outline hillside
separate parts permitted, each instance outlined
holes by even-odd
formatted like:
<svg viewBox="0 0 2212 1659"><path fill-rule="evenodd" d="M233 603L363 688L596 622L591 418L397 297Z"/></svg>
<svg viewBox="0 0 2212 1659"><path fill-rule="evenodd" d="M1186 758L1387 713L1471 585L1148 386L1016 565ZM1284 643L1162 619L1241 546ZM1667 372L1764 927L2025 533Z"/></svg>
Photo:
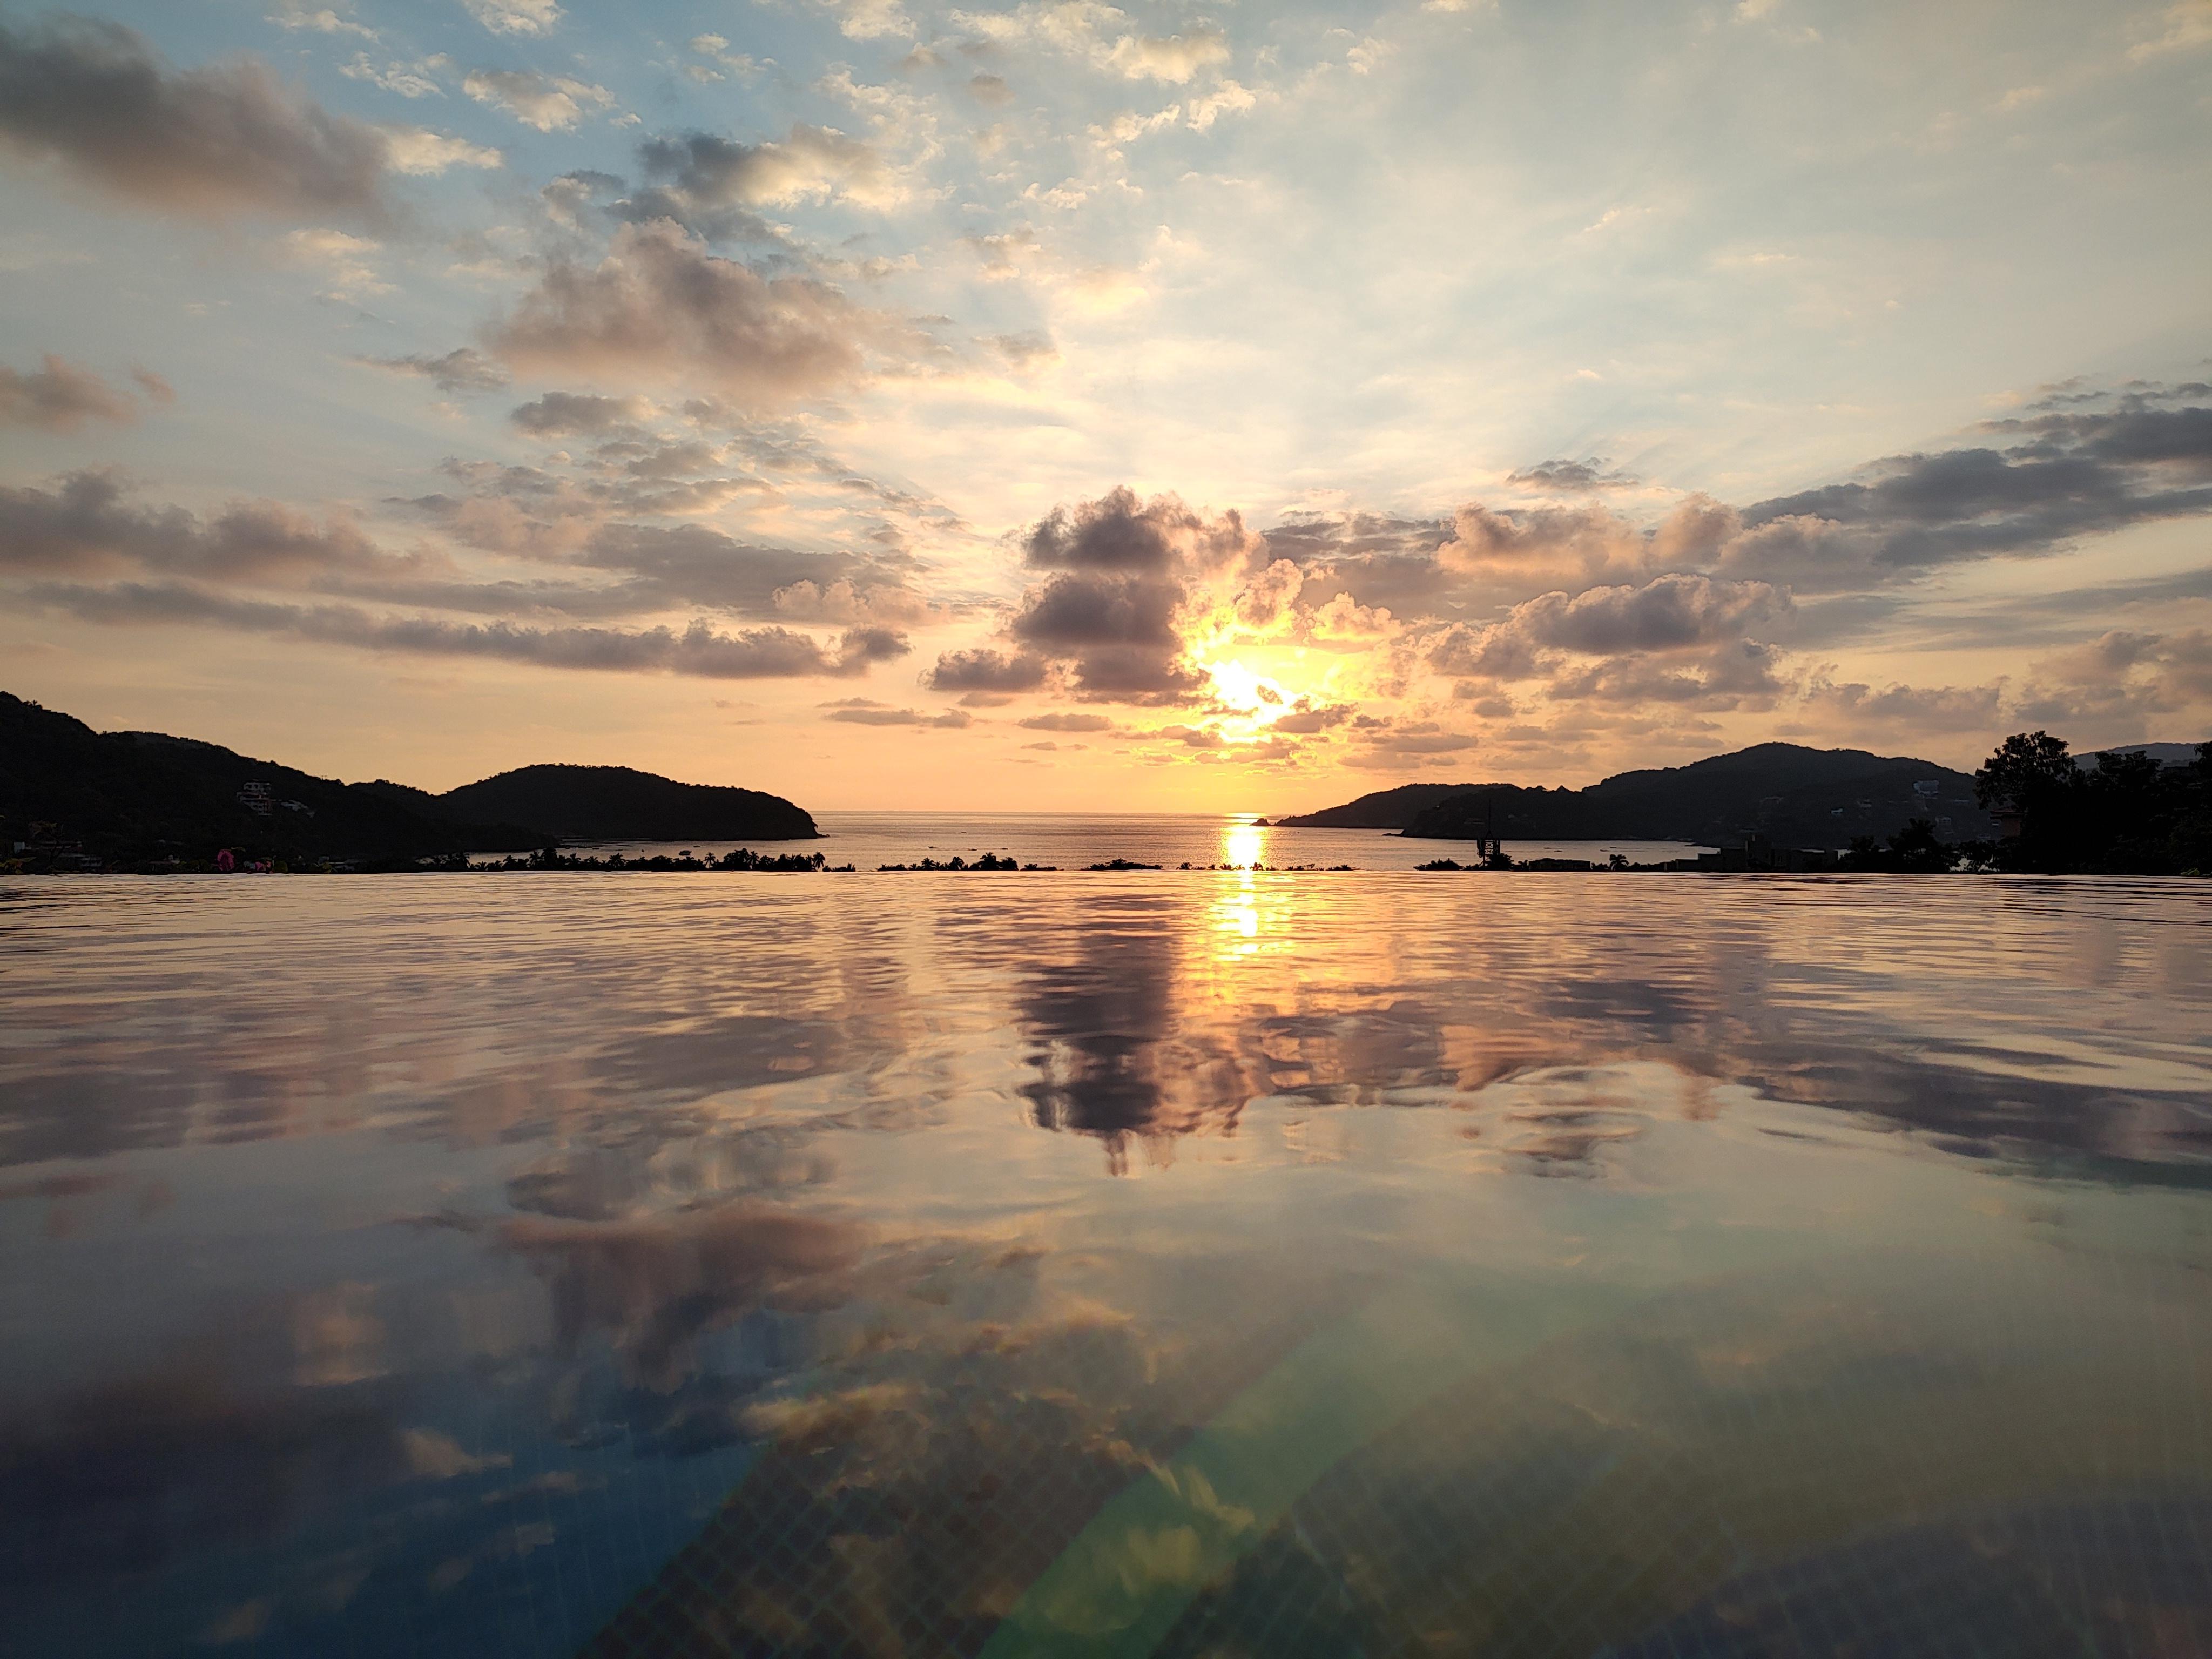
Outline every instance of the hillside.
<svg viewBox="0 0 2212 1659"><path fill-rule="evenodd" d="M329 860L382 865L458 853L527 851L562 840L807 840L818 835L811 816L782 798L745 789L686 784L628 769L542 765L524 768L437 795L387 781L349 785L204 742L146 732L99 732L72 717L0 692L0 858L24 842L37 868L82 860L113 865L204 864L225 847L246 857L297 864Z"/></svg>
<svg viewBox="0 0 2212 1659"><path fill-rule="evenodd" d="M1401 830L1419 812L1452 795L1484 786L1469 783L1423 783L1409 784L1364 795L1349 803L1310 813L1285 817L1274 820L1274 827Z"/></svg>
<svg viewBox="0 0 2212 1659"><path fill-rule="evenodd" d="M436 798L438 808L453 817L506 819L531 823L564 841L781 840L818 838L811 816L782 797L739 787L687 784L626 768L547 764L526 767L457 788Z"/></svg>
<svg viewBox="0 0 2212 1659"><path fill-rule="evenodd" d="M1972 776L1923 760L1771 743L1677 767L1621 773L1579 790L1506 785L1417 786L1443 793L1404 819L1401 833L1410 837L1461 840L1491 832L1506 840L1653 839L1724 845L1756 833L1784 846L1843 848L1858 836L1887 836L1916 816L1936 819L1940 835L1952 841L1989 836L1995 828L1974 802ZM1374 827L1338 815L1362 811L1379 819L1399 791L1389 791L1322 812L1279 820L1287 826ZM1915 787L1933 783L1932 794Z"/></svg>
<svg viewBox="0 0 2212 1659"><path fill-rule="evenodd" d="M288 861L322 859L403 860L453 852L528 849L544 840L535 830L509 823L474 823L426 816L372 788L323 778L204 742L143 732L100 733L71 717L0 692L0 855L17 842L55 844L103 861L204 860L224 847Z"/></svg>

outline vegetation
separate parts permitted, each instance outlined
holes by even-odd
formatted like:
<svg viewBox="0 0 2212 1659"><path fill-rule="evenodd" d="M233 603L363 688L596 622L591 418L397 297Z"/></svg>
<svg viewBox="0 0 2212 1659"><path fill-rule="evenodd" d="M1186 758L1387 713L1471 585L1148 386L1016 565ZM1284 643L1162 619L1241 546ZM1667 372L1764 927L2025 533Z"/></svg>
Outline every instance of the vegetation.
<svg viewBox="0 0 2212 1659"><path fill-rule="evenodd" d="M464 860L450 861L440 867L481 872L561 871L696 871L787 872L853 872L854 866L829 866L823 853L764 854L740 847L717 859L698 857L687 850L673 855L659 854L629 858L618 852L602 858L562 854L556 847L548 846L526 857L472 862Z"/></svg>
<svg viewBox="0 0 2212 1659"><path fill-rule="evenodd" d="M2054 873L2197 874L2212 868L2212 744L2198 744L2194 764L2163 766L2147 755L2105 751L2090 769L2078 764L2064 740L2041 731L2008 737L1974 776L1978 796L2011 834L1988 844L1961 850L1972 860L1999 870Z"/></svg>
<svg viewBox="0 0 2212 1659"><path fill-rule="evenodd" d="M926 857L913 864L892 864L878 866L880 872L1011 872L1021 869L1030 871L1049 870L1053 867L1030 864L1023 866L1010 856L986 854L970 862L957 855L945 862Z"/></svg>

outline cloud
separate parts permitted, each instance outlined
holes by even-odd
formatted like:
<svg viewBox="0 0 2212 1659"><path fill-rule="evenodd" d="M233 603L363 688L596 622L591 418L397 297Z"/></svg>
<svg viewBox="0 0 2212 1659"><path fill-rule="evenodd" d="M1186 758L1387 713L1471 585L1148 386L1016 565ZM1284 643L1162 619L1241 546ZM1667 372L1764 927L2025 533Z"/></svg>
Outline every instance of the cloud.
<svg viewBox="0 0 2212 1659"><path fill-rule="evenodd" d="M1026 331L1021 332L992 337L988 343L1015 372L1026 372L1060 361L1060 354L1051 336L1042 331Z"/></svg>
<svg viewBox="0 0 2212 1659"><path fill-rule="evenodd" d="M350 34L373 41L379 38L375 31L328 8L309 11L301 0L277 0L277 8L266 20L286 30L305 30L329 34Z"/></svg>
<svg viewBox="0 0 2212 1659"><path fill-rule="evenodd" d="M923 683L930 689L938 690L1008 694L1035 690L1045 684L1048 666L1042 657L1027 653L1009 654L984 647L942 653Z"/></svg>
<svg viewBox="0 0 2212 1659"><path fill-rule="evenodd" d="M1462 753L1480 747L1480 740L1474 734L1451 731L1433 721L1413 721L1363 737L1363 744L1370 751L1411 756L1422 756Z"/></svg>
<svg viewBox="0 0 2212 1659"><path fill-rule="evenodd" d="M963 729L973 723L973 716L959 709L946 710L934 714L910 708L890 708L861 700L850 700L842 703L827 705L830 711L824 717L834 721L877 726L901 726L941 729Z"/></svg>
<svg viewBox="0 0 2212 1659"><path fill-rule="evenodd" d="M349 79L363 81L410 100L445 95L434 76L453 68L452 61L442 54L434 54L412 63L391 62L380 70L365 52L357 52L351 61L339 67L339 73Z"/></svg>
<svg viewBox="0 0 2212 1659"><path fill-rule="evenodd" d="M2160 17L2160 33L2133 46L2128 54L2132 62L2142 63L2168 53L2189 51L2212 44L2212 0L2182 0L2166 9Z"/></svg>
<svg viewBox="0 0 2212 1659"><path fill-rule="evenodd" d="M461 0L467 13L489 31L496 34L536 36L551 33L562 15L562 8L554 0Z"/></svg>
<svg viewBox="0 0 2212 1659"><path fill-rule="evenodd" d="M1054 711L1022 719L1016 723L1022 728L1063 732L1104 732L1115 729L1114 720L1103 714Z"/></svg>
<svg viewBox="0 0 2212 1659"><path fill-rule="evenodd" d="M126 505L120 485L112 472L81 471L66 477L58 489L0 485L0 571L9 574L57 574L75 576L131 571L183 575L210 580L292 580L332 572L371 577L419 574L428 564L422 556L386 555L355 527L340 520L319 526L296 511L265 500L234 501L208 520L175 507L147 508Z"/></svg>
<svg viewBox="0 0 2212 1659"><path fill-rule="evenodd" d="M748 406L782 404L849 386L863 376L866 346L886 339L885 319L854 306L837 290L805 276L765 276L746 264L712 256L698 240L672 222L623 226L596 268L557 258L507 321L490 331L493 348L514 366L533 373L690 380L708 386Z"/></svg>
<svg viewBox="0 0 2212 1659"><path fill-rule="evenodd" d="M656 137L641 145L640 156L647 178L660 183L639 195L628 210L633 217L672 216L690 224L721 210L836 198L876 207L892 205L906 194L872 147L832 129L798 123L783 140L750 144L701 131Z"/></svg>
<svg viewBox="0 0 2212 1659"><path fill-rule="evenodd" d="M1698 574L1669 574L1640 586L1605 586L1571 594L1556 590L1515 605L1504 621L1486 625L1453 623L1435 637L1428 651L1430 665L1445 675L1501 679L1527 678L1557 668L1559 653L1616 658L1722 647L1788 618L1792 608L1789 594L1765 582L1729 580Z"/></svg>
<svg viewBox="0 0 2212 1659"><path fill-rule="evenodd" d="M1233 511L1215 520L1204 518L1170 494L1143 503L1127 486L1118 486L1094 501L1057 507L1035 526L1024 543L1026 561L1033 568L1158 574L1176 569L1212 572L1249 555L1261 543L1245 529L1240 514Z"/></svg>
<svg viewBox="0 0 2212 1659"><path fill-rule="evenodd" d="M2137 392L2106 409L2069 409L1990 423L1990 433L2016 441L2005 449L1979 447L1893 456L1868 469L1861 478L1758 502L1742 511L1743 532L1728 545L1720 567L1734 574L1764 576L1812 590L1841 590L1916 579L1947 564L1997 556L2031 556L2136 523L2212 512L2212 407L2167 404L2199 389L2185 386L2161 392Z"/></svg>
<svg viewBox="0 0 2212 1659"><path fill-rule="evenodd" d="M778 614L796 622L845 624L908 625L925 619L929 608L918 594L897 582L865 586L842 577L825 583L805 578L775 591L772 600Z"/></svg>
<svg viewBox="0 0 2212 1659"><path fill-rule="evenodd" d="M112 193L159 210L218 220L245 215L339 219L378 226L393 216L382 188L393 142L376 127L325 111L251 58L176 72L169 69L139 34L114 23L59 16L21 31L0 20L0 143L31 158L52 158L77 177Z"/></svg>
<svg viewBox="0 0 2212 1659"><path fill-rule="evenodd" d="M915 29L896 0L814 0L817 6L836 15L841 33L849 39L862 40L909 37Z"/></svg>
<svg viewBox="0 0 2212 1659"><path fill-rule="evenodd" d="M646 418L653 407L646 399L635 396L621 398L557 392L548 392L511 410L509 419L518 428L538 437L601 436Z"/></svg>
<svg viewBox="0 0 2212 1659"><path fill-rule="evenodd" d="M1027 0L1005 11L950 13L950 21L979 45L997 48L1024 46L1063 53L1085 59L1100 71L1131 81L1152 81L1180 85L1226 62L1231 55L1227 38L1219 29L1204 25L1176 35L1159 36L1114 33L1129 20L1123 11L1095 0Z"/></svg>
<svg viewBox="0 0 2212 1659"><path fill-rule="evenodd" d="M1584 460L1552 459L1509 474L1507 483L1559 493L1577 493L1627 486L1638 482L1632 474L1609 470L1606 459L1593 457Z"/></svg>
<svg viewBox="0 0 2212 1659"><path fill-rule="evenodd" d="M633 608L641 611L703 604L739 614L882 628L918 617L923 609L919 597L903 586L902 569L879 560L850 553L813 553L738 541L708 526L693 524L668 528L611 523L594 531L580 553L580 562L589 568L622 573L631 580Z"/></svg>
<svg viewBox="0 0 2212 1659"><path fill-rule="evenodd" d="M141 411L131 395L116 390L94 372L74 366L54 354L46 354L40 369L24 374L0 364L0 427L24 427L52 432L73 432L89 420L122 424L135 422ZM166 390L166 384L149 375L147 379Z"/></svg>
<svg viewBox="0 0 2212 1659"><path fill-rule="evenodd" d="M1169 705L1203 702L1210 679L1190 659L1182 630L1183 611L1200 587L1237 571L1265 553L1265 543L1246 530L1238 514L1206 518L1170 495L1143 501L1124 486L1093 501L1058 507L1033 526L1022 542L1025 566L1048 575L1026 591L1004 629L1012 652L985 647L942 655L929 683L937 689L966 690L975 702L1042 686L1054 665L1065 666L1073 694L1087 700Z"/></svg>
<svg viewBox="0 0 2212 1659"><path fill-rule="evenodd" d="M1881 726L1914 735L1935 732L1990 732L1997 729L2002 720L2000 686L1917 688L1894 682L1879 690L1863 683L1834 684L1823 679L1808 690L1807 701L1817 708L1838 715L1847 730L1863 733L1869 726Z"/></svg>
<svg viewBox="0 0 2212 1659"><path fill-rule="evenodd" d="M510 378L498 364L471 348L462 347L435 357L421 355L361 357L355 361L398 374L428 378L441 392L453 394L500 390L510 384Z"/></svg>
<svg viewBox="0 0 2212 1659"><path fill-rule="evenodd" d="M1198 28L1187 33L1164 37L1125 36L1114 44L1106 60L1129 79L1148 79L1177 84L1183 84L1201 70L1227 61L1230 54L1226 37L1217 28Z"/></svg>
<svg viewBox="0 0 2212 1659"><path fill-rule="evenodd" d="M506 112L524 125L545 133L572 129L583 119L586 106L601 109L611 107L616 99L605 88L569 77L547 77L526 70L484 70L470 73L464 80L463 89L473 100Z"/></svg>
<svg viewBox="0 0 2212 1659"><path fill-rule="evenodd" d="M1592 589L1571 596L1554 592L1516 605L1507 625L1522 633L1538 646L1598 654L1678 650L1737 637L1747 628L1772 623L1790 613L1790 596L1764 582L1722 580L1701 575L1663 575L1640 587L1613 586Z"/></svg>
<svg viewBox="0 0 2212 1659"><path fill-rule="evenodd" d="M53 584L24 589L31 602L94 623L121 624L186 623L372 651L492 659L562 670L662 673L720 679L854 677L910 649L902 635L880 629L849 629L832 648L809 635L778 626L724 634L697 620L679 632L665 626L636 630L592 627L534 628L505 621L465 624L432 617L382 615L354 605L296 605L240 599L179 585L119 584L99 588Z"/></svg>
<svg viewBox="0 0 2212 1659"><path fill-rule="evenodd" d="M411 176L436 176L455 167L489 170L505 165L501 151L421 128L387 127L381 130L386 143L386 160L392 171Z"/></svg>
<svg viewBox="0 0 2212 1659"><path fill-rule="evenodd" d="M1312 735L1340 727L1358 714L1357 705L1351 703L1322 704L1302 697L1285 712L1268 724L1269 732L1289 735Z"/></svg>
<svg viewBox="0 0 2212 1659"><path fill-rule="evenodd" d="M381 281L370 260L381 246L376 240L329 228L301 228L288 233L276 246L283 259L295 265L321 270L331 285L325 298L357 304L363 296L388 292L391 285Z"/></svg>

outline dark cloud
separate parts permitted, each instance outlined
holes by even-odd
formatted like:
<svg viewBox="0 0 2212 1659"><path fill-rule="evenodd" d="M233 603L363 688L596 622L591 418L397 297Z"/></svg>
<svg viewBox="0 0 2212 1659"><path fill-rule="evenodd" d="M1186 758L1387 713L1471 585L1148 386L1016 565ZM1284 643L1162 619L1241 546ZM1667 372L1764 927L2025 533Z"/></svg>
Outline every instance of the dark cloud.
<svg viewBox="0 0 2212 1659"><path fill-rule="evenodd" d="M1026 657L1066 665L1075 695L1086 699L1158 706L1200 702L1208 678L1188 659L1179 622L1196 583L1230 570L1265 562L1266 543L1247 531L1236 513L1207 519L1170 495L1142 501L1127 488L1117 488L1095 501L1057 507L1033 527L1023 543L1028 567L1056 573L1027 592L1006 631Z"/></svg>
<svg viewBox="0 0 2212 1659"><path fill-rule="evenodd" d="M1069 574L1057 575L1030 593L1009 627L1013 639L1037 654L1070 661L1077 695L1096 700L1156 704L1196 700L1206 684L1206 676L1187 659L1176 617L1187 596L1182 582L1158 575L1108 576Z"/></svg>
<svg viewBox="0 0 2212 1659"><path fill-rule="evenodd" d="M501 357L519 368L539 374L694 380L749 406L784 404L851 386L863 377L871 349L899 346L884 319L853 305L837 290L810 277L763 275L747 264L719 258L677 225L663 221L619 230L603 261L590 268L563 258L554 262L507 320L490 331L490 343Z"/></svg>
<svg viewBox="0 0 2212 1659"><path fill-rule="evenodd" d="M100 375L47 353L40 369L24 374L0 364L0 427L18 426L56 432L71 432L90 419L125 424L137 421L141 411L133 398L109 386ZM160 402L173 396L158 378L139 370L140 382Z"/></svg>
<svg viewBox="0 0 2212 1659"><path fill-rule="evenodd" d="M1356 705L1348 703L1321 704L1303 697L1272 722L1267 728L1272 732L1290 735L1312 735L1338 727L1357 714Z"/></svg>
<svg viewBox="0 0 2212 1659"><path fill-rule="evenodd" d="M1206 520L1170 495L1143 502L1124 485L1093 501L1057 507L1034 527L1024 541L1026 562L1034 568L1060 570L1159 574L1173 570L1190 574L1217 569L1248 556L1263 544L1245 530L1240 515L1232 510L1218 520Z"/></svg>
<svg viewBox="0 0 2212 1659"><path fill-rule="evenodd" d="M1509 474L1508 483L1560 493L1576 493L1628 486L1638 482L1632 475L1609 468L1606 458L1593 457L1584 460L1554 459Z"/></svg>
<svg viewBox="0 0 2212 1659"><path fill-rule="evenodd" d="M462 347L440 356L366 356L356 360L368 366L430 380L442 392L460 393L496 391L510 385L510 378L502 368L472 348Z"/></svg>
<svg viewBox="0 0 2212 1659"><path fill-rule="evenodd" d="M1842 590L1913 579L1947 564L1994 556L2036 555L2136 523L2212 512L2212 407L2166 407L2155 396L2140 394L2113 409L2072 409L1996 423L1990 429L2021 441L2005 449L1980 447L1895 456L1876 465L1862 478L1759 502L1742 512L1743 532L1725 550L1723 569L1787 581L1808 589Z"/></svg>
<svg viewBox="0 0 2212 1659"><path fill-rule="evenodd" d="M1017 722L1023 728L1064 732L1103 732L1115 729L1115 723L1109 717L1100 714L1054 711L1024 718Z"/></svg>
<svg viewBox="0 0 2212 1659"><path fill-rule="evenodd" d="M930 689L943 691L1013 693L1035 690L1045 683L1048 666L1041 657L1025 653L1009 654L983 647L942 653L924 682Z"/></svg>
<svg viewBox="0 0 2212 1659"><path fill-rule="evenodd" d="M131 584L98 587L47 585L24 590L33 603L104 624L190 623L368 650L494 659L569 670L665 673L725 679L856 676L910 649L903 635L879 628L847 630L833 650L810 635L776 626L722 634L700 620L684 629L532 628L506 622L459 623L432 617L381 615L351 605L301 605L237 599L184 586Z"/></svg>
<svg viewBox="0 0 2212 1659"><path fill-rule="evenodd" d="M112 22L58 15L20 30L0 20L0 142L28 157L56 160L77 177L129 199L165 211L216 219L255 214L383 224L394 216L385 191L391 139L374 126L325 111L251 58L180 71L170 69L138 33Z"/></svg>
<svg viewBox="0 0 2212 1659"><path fill-rule="evenodd" d="M710 239L756 235L766 228L750 209L814 198L842 197L866 203L884 203L898 191L875 149L834 130L798 123L783 140L748 143L700 131L656 137L641 144L638 154L648 185L612 209L617 216L641 223L657 218L674 219Z"/></svg>
<svg viewBox="0 0 2212 1659"><path fill-rule="evenodd" d="M131 507L112 472L85 471L71 475L56 489L0 485L0 572L82 576L141 572L223 581L296 581L326 574L394 578L421 574L435 566L427 556L387 555L355 527L341 520L319 525L295 510L268 501L235 501L207 520L180 508Z"/></svg>

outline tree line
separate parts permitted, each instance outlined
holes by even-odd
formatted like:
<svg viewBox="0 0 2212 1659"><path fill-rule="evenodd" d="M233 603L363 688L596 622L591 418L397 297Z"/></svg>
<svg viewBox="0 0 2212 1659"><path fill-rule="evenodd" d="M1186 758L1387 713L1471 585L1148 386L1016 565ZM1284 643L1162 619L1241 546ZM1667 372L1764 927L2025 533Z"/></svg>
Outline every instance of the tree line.
<svg viewBox="0 0 2212 1659"><path fill-rule="evenodd" d="M1959 869L2033 873L2090 873L2196 876L2212 868L2212 743L2200 744L2193 764L2166 766L2145 753L2102 752L2093 767L2081 766L2063 738L2039 731L2008 736L1974 774L1977 801L1996 818L2000 833L1995 839L1946 844L1928 819L1916 818L1883 844L1869 836L1856 839L1840 863L1846 869L1935 872Z"/></svg>

